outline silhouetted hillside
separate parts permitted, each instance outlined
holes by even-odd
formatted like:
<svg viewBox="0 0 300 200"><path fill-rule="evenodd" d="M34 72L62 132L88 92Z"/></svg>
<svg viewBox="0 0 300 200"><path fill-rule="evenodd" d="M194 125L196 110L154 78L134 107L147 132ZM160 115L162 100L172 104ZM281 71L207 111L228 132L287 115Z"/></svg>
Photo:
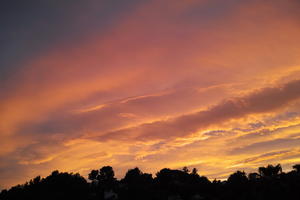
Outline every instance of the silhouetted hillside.
<svg viewBox="0 0 300 200"><path fill-rule="evenodd" d="M124 178L120 180L115 179L113 168L109 166L105 166L98 170L92 170L89 175L90 182L87 182L80 174L64 173L54 171L46 178L37 177L22 185L15 186L8 190L3 190L0 194L0 200L31 199L33 200L38 199L54 200L63 199L80 199L95 200L104 199L111 200L115 199L126 200L220 200L239 200L296 199L300 199L300 165L295 165L293 170L286 173L282 172L280 164L274 166L270 165L258 168L258 173L253 173L247 174L242 171L235 172L228 177L227 181L210 181L204 176L200 176L195 168L191 172L185 167L181 170L174 170L166 168L159 171L153 179L152 174L143 173L139 168L129 169Z"/></svg>

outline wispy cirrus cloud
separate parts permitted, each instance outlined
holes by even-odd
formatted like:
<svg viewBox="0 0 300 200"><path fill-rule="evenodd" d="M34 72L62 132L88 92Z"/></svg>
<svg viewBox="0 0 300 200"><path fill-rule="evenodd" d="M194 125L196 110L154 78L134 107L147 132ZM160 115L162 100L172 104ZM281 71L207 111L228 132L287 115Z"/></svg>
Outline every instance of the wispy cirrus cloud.
<svg viewBox="0 0 300 200"><path fill-rule="evenodd" d="M279 109L291 102L297 100L300 96L300 81L298 80L289 83L281 87L265 88L247 95L247 96L226 100L206 110L172 119L164 121L160 121L142 125L135 127L108 133L106 135L98 137L100 140L113 139L111 138L120 139L125 139L135 138L139 140L155 139L175 137L183 137L194 133L211 125L222 123L222 122L238 118L245 117L250 114L257 114L265 112L271 112L277 109Z"/></svg>

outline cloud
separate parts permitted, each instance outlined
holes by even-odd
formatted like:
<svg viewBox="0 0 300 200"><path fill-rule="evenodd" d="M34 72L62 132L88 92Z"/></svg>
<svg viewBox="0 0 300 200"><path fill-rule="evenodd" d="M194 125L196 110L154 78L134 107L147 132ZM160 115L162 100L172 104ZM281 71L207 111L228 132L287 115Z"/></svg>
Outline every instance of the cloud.
<svg viewBox="0 0 300 200"><path fill-rule="evenodd" d="M241 161L236 162L238 163L242 163L253 164L257 164L259 162L275 159L279 157L285 157L290 155L291 153L294 154L294 151L290 150L286 150L282 151L274 151L266 153L256 156L251 157ZM298 153L299 155L299 152Z"/></svg>
<svg viewBox="0 0 300 200"><path fill-rule="evenodd" d="M245 117L250 114L255 114L274 111L283 107L296 100L300 97L300 80L296 80L284 85L280 87L264 88L251 93L243 97L234 98L223 102L212 107L207 110L198 112L193 114L186 115L173 119L164 121L160 121L141 125L136 127L124 129L107 133L107 134L96 138L99 140L107 140L111 139L116 140L141 140L162 139L166 139L172 137L183 137L191 134L197 131L208 127L208 126L224 122L230 120Z"/></svg>
<svg viewBox="0 0 300 200"><path fill-rule="evenodd" d="M158 118L165 118L170 116L179 115L184 112L192 111L196 109L200 109L212 104L213 102L217 102L226 96L230 96L226 85L218 85L211 87L198 89L194 87L186 87L174 90L169 90L160 93L144 96L139 96L116 100L102 104L82 109L75 110L75 112L61 113L63 112L55 112L45 120L41 120L37 122L28 123L20 129L20 132L28 134L33 133L53 134L62 133L72 133L72 136L78 136L83 135L86 133L99 135L113 129L119 129L123 127L130 126L143 123L145 121L152 121ZM183 100L187 104L182 104Z"/></svg>
<svg viewBox="0 0 300 200"><path fill-rule="evenodd" d="M277 139L269 141L267 141L256 143L246 146L234 149L229 153L234 154L252 154L260 152L265 152L269 151L273 149L285 149L294 147L298 147L300 144L300 140L299 138L293 139L295 138L280 138L282 139Z"/></svg>

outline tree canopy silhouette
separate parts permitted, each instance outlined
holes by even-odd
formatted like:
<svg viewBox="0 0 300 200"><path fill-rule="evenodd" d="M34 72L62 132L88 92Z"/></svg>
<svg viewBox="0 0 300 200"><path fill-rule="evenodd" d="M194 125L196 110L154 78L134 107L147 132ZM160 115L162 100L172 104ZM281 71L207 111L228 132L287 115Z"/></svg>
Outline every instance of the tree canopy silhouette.
<svg viewBox="0 0 300 200"><path fill-rule="evenodd" d="M279 175L281 172L282 174L282 168L280 164L279 164L275 166L271 165L266 166L268 167L259 167L259 172L262 177L275 177Z"/></svg>
<svg viewBox="0 0 300 200"><path fill-rule="evenodd" d="M44 199L54 199L58 200L62 199L113 200L119 199L124 200L191 200L259 200L270 199L274 200L285 199L299 199L300 175L300 165L296 164L290 172L283 172L280 164L276 165L268 165L265 167L259 167L257 171L247 174L243 171L237 171L229 175L228 179L223 181L218 180L210 181L204 176L200 176L196 168L190 170L186 166L182 170L165 168L156 173L156 177L152 178L152 174L144 173L138 168L129 169L122 180L117 180L113 169L110 165L102 167L98 170L92 170L88 175L89 183L81 175L64 172L54 171L48 176L44 178L38 176L21 185L14 186L8 190L1 190L0 197L1 200L16 200L23 199L27 200Z"/></svg>

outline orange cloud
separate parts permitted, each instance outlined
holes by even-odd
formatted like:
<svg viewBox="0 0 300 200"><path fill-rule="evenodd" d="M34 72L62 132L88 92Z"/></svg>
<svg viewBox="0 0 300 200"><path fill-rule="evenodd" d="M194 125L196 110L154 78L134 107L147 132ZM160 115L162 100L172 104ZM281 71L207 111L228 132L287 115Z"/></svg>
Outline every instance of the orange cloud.
<svg viewBox="0 0 300 200"><path fill-rule="evenodd" d="M264 112L271 112L284 106L296 100L300 97L300 80L289 83L281 87L265 88L250 94L244 97L241 97L225 101L204 111L183 116L165 121L160 121L131 128L110 132L103 136L98 137L100 140L115 139L126 140L131 138L135 138L139 140L143 140L160 138L183 137L194 133L211 125L237 118L245 117L250 114L254 114Z"/></svg>

